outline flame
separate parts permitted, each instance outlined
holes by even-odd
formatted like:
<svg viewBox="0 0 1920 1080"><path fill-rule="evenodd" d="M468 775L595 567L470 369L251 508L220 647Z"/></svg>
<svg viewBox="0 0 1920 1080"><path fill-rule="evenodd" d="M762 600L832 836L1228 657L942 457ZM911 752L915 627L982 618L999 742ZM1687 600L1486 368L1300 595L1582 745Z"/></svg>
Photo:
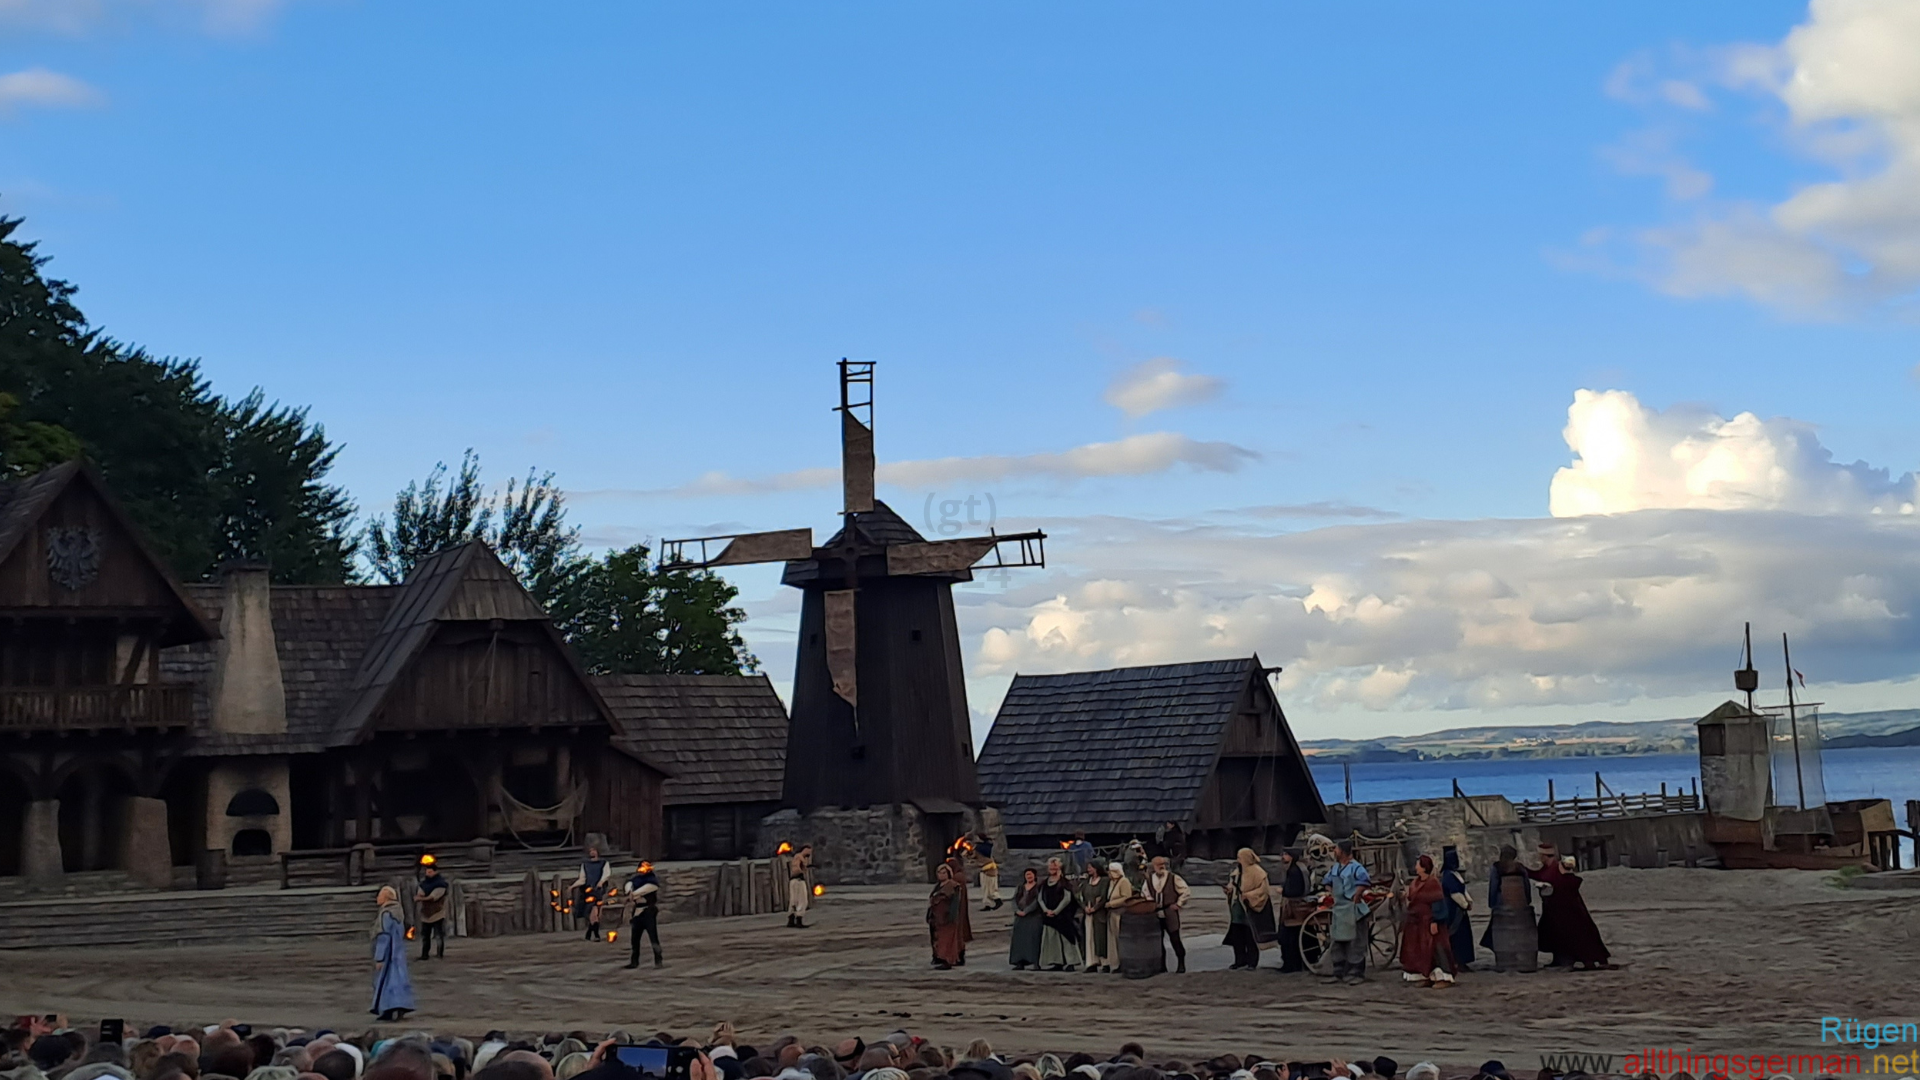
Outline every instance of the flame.
<svg viewBox="0 0 1920 1080"><path fill-rule="evenodd" d="M784 841L777 847L776 855L787 855L792 853L794 847L788 842Z"/></svg>
<svg viewBox="0 0 1920 1080"><path fill-rule="evenodd" d="M609 930L606 939L609 943L614 942L617 938L618 932L613 930Z"/></svg>
<svg viewBox="0 0 1920 1080"><path fill-rule="evenodd" d="M420 861L420 865L424 867L428 866L432 866L436 864L436 857L429 853L421 856Z"/></svg>
<svg viewBox="0 0 1920 1080"><path fill-rule="evenodd" d="M967 837L963 836L954 841L946 851L949 856L958 854L971 855L976 849Z"/></svg>
<svg viewBox="0 0 1920 1080"><path fill-rule="evenodd" d="M1061 841L1060 844L1061 849L1065 850L1071 848L1071 841Z"/></svg>
<svg viewBox="0 0 1920 1080"><path fill-rule="evenodd" d="M650 873L653 869L653 864L649 861L642 861L638 867L638 872L643 873Z"/></svg>
<svg viewBox="0 0 1920 1080"><path fill-rule="evenodd" d="M824 895L826 891L824 885L816 884L813 887L812 894L817 897Z"/></svg>
<svg viewBox="0 0 1920 1080"><path fill-rule="evenodd" d="M410 926L406 929L405 936L406 940L413 940L415 937L415 928Z"/></svg>

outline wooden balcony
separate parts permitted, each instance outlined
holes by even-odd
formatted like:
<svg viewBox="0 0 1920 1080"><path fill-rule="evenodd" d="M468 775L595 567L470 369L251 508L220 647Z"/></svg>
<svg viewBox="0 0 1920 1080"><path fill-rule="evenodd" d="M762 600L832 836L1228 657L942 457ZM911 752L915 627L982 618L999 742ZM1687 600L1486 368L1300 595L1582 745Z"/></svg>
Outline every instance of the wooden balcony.
<svg viewBox="0 0 1920 1080"><path fill-rule="evenodd" d="M0 687L0 731L89 730L164 727L186 727L191 726L193 686L154 683L122 686L38 687Z"/></svg>

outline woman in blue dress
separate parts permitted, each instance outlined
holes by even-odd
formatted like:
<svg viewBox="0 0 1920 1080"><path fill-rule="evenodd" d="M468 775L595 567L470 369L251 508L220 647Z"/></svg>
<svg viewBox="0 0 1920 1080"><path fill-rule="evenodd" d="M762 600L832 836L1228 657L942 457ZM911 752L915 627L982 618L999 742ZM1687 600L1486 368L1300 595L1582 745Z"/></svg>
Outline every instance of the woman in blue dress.
<svg viewBox="0 0 1920 1080"><path fill-rule="evenodd" d="M1471 902L1457 849L1448 845L1444 850L1442 871L1440 877L1445 899L1444 916L1441 905L1436 904L1436 918L1442 920L1445 931L1449 933L1455 962L1460 971L1470 970L1475 958L1470 916Z"/></svg>
<svg viewBox="0 0 1920 1080"><path fill-rule="evenodd" d="M416 1007L408 966L406 934L402 910L396 890L390 886L382 886L376 897L378 911L372 937L372 952L374 967L374 991L371 1012L383 1021L399 1021Z"/></svg>

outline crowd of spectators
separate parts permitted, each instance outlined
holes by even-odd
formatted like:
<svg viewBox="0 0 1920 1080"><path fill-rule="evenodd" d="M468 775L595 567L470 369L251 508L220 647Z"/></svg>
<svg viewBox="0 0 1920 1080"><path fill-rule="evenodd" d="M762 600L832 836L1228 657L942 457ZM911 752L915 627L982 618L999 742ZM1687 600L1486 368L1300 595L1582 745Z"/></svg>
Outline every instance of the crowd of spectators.
<svg viewBox="0 0 1920 1080"><path fill-rule="evenodd" d="M1515 1080L1500 1062L1490 1060L1476 1069L1445 1069L1424 1060L1404 1070L1393 1059L1300 1061L1262 1053L1224 1053L1197 1062L1151 1054L1138 1042L1101 1056L1085 1052L1004 1054L982 1039L960 1048L944 1047L899 1030L869 1043L857 1036L817 1045L789 1033L758 1046L740 1038L731 1024L718 1024L704 1041L665 1033L491 1032L477 1039L415 1031L405 1033L253 1028L236 1022L208 1025L154 1025L112 1042L65 1025L57 1018L32 1017L10 1028L0 1064L0 1080L640 1080L644 1075L620 1063L616 1048L622 1045L699 1047L688 1080L1232 1080ZM1583 1074L1542 1072L1538 1080L1588 1080Z"/></svg>

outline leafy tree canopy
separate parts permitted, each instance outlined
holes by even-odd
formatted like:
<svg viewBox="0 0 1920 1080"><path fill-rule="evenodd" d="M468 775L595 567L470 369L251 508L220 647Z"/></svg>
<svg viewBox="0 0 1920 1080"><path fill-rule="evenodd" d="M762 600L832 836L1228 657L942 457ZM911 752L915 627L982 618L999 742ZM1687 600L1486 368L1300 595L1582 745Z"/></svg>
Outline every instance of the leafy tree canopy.
<svg viewBox="0 0 1920 1080"><path fill-rule="evenodd" d="M234 403L213 393L194 361L156 358L99 334L73 303L74 286L45 276L36 245L14 239L21 219L0 217L0 473L23 476L81 454L90 459L175 571L187 580L207 577L226 559L267 560L277 581L326 583L348 580L354 571L353 505L341 488L324 482L337 452L303 410L267 404L259 390Z"/></svg>
<svg viewBox="0 0 1920 1080"><path fill-rule="evenodd" d="M606 556L569 581L554 609L556 622L591 671L598 674L738 674L758 670L758 662L736 630L746 613L732 604L738 589L713 573L661 570L650 566L648 547L639 544Z"/></svg>

